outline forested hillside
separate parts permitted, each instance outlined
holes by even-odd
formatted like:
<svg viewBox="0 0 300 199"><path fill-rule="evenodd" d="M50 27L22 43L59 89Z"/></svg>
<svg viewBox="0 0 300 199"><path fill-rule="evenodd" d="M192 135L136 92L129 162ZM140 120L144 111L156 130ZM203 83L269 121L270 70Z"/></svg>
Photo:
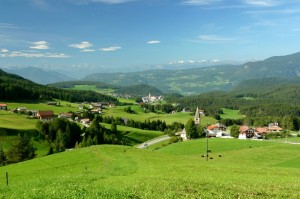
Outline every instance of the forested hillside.
<svg viewBox="0 0 300 199"><path fill-rule="evenodd" d="M21 100L26 99L31 100L46 99L50 99L54 98L72 102L95 101L103 101L116 102L117 100L115 98L94 92L90 91L77 91L65 90L47 86L40 85L16 75L10 74L0 70L0 100Z"/></svg>
<svg viewBox="0 0 300 199"><path fill-rule="evenodd" d="M147 85L143 84L140 84L136 85L124 87L121 87L115 91L120 94L128 94L134 96L148 96L149 94L158 96L163 94L160 90L152 86Z"/></svg>
<svg viewBox="0 0 300 199"><path fill-rule="evenodd" d="M253 119L254 120L263 120L267 118L274 120L274 118L279 118L276 120L280 120L285 117L290 117L291 120L300 117L300 106L299 102L300 96L300 78L296 78L291 80L287 79L269 78L265 79L254 79L243 82L232 91L230 92L224 92L224 91L204 93L199 95L176 98L171 99L171 102L180 104L178 109L189 107L189 108L194 109L198 106L199 108L204 109L206 113L217 118L222 111L221 108L226 108L240 110L240 113L246 116L249 120Z"/></svg>

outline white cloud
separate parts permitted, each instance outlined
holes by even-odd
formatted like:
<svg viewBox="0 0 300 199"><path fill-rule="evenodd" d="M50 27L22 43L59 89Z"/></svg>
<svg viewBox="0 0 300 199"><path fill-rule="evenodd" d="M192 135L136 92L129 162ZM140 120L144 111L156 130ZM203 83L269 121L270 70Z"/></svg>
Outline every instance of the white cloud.
<svg viewBox="0 0 300 199"><path fill-rule="evenodd" d="M94 44L91 44L91 43L87 41L84 41L78 44L74 44L68 45L71 47L81 49L85 49L90 47Z"/></svg>
<svg viewBox="0 0 300 199"><path fill-rule="evenodd" d="M235 39L229 38L228 38L216 35L200 35L199 38L202 42L203 41L215 43L222 43L232 41Z"/></svg>
<svg viewBox="0 0 300 199"><path fill-rule="evenodd" d="M182 1L183 4L190 5L209 5L217 3L222 2L222 0L186 0Z"/></svg>
<svg viewBox="0 0 300 199"><path fill-rule="evenodd" d="M102 48L100 50L105 52L114 51L122 49L122 47L118 46L114 46L110 47Z"/></svg>
<svg viewBox="0 0 300 199"><path fill-rule="evenodd" d="M6 49L5 49L0 49L1 54L2 53L6 53L10 51Z"/></svg>
<svg viewBox="0 0 300 199"><path fill-rule="evenodd" d="M49 49L48 43L45 41L39 41L35 42L29 42L34 46L30 46L31 49L37 49L42 50Z"/></svg>
<svg viewBox="0 0 300 199"><path fill-rule="evenodd" d="M260 7L273 7L278 5L281 4L279 1L275 0L244 0L244 3L248 5Z"/></svg>
<svg viewBox="0 0 300 199"><path fill-rule="evenodd" d="M65 53L32 53L28 52L14 51L10 52L12 53L8 53L0 54L0 57L18 57L35 58L67 58L70 56L63 54Z"/></svg>
<svg viewBox="0 0 300 199"><path fill-rule="evenodd" d="M158 40L150 40L152 41L148 41L147 44L157 44L162 43Z"/></svg>
<svg viewBox="0 0 300 199"><path fill-rule="evenodd" d="M85 49L83 50L79 51L81 52L95 52L95 50L93 49Z"/></svg>

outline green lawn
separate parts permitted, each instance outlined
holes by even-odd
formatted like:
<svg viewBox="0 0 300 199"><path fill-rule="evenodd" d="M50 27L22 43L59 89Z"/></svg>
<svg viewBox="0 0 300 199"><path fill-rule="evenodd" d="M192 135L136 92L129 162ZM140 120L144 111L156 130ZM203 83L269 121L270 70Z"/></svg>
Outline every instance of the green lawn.
<svg viewBox="0 0 300 199"><path fill-rule="evenodd" d="M239 110L234 110L230 109L222 108L224 114L222 114L220 115L222 119L241 119L245 117L239 113Z"/></svg>
<svg viewBox="0 0 300 199"><path fill-rule="evenodd" d="M208 161L201 156L204 152L206 140L202 139L169 145L159 150L141 150L130 147L108 145L96 146L68 151L0 168L0 192L2 198L300 198L300 153L299 155L300 145L295 145L255 141L228 139L209 139L210 148L212 152ZM9 186L6 186L5 171L9 176Z"/></svg>
<svg viewBox="0 0 300 199"><path fill-rule="evenodd" d="M64 112L74 111L74 112L78 111L79 104L62 101L56 101L60 103L60 105L59 106L47 105L47 102L35 102L37 103L30 102L20 102L16 103L10 102L7 103L9 109L15 109L19 107L25 107L29 110L53 110L55 114L58 114Z"/></svg>
<svg viewBox="0 0 300 199"><path fill-rule="evenodd" d="M160 136L164 134L163 132L150 130L145 130L129 127L118 125L117 126L117 130L123 132L123 133L126 139L127 137L127 143L125 144L132 146L137 144L142 143L146 141ZM111 125L109 124L101 123L101 125L108 129L112 128L111 127Z"/></svg>
<svg viewBox="0 0 300 199"><path fill-rule="evenodd" d="M37 121L36 119L27 119L25 115L17 114L10 113L7 111L0 110L0 128L20 129L34 129Z"/></svg>

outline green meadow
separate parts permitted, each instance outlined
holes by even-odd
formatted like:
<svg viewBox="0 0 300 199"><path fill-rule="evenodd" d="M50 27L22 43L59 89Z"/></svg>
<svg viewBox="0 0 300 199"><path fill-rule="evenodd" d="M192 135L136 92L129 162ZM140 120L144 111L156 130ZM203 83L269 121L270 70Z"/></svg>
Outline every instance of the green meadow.
<svg viewBox="0 0 300 199"><path fill-rule="evenodd" d="M111 93L115 92L115 90L111 88L106 88L108 89L102 88L101 89L96 87L96 85L76 85L72 88L70 89L73 90L86 90L84 91L88 90L97 92L107 94L111 94Z"/></svg>
<svg viewBox="0 0 300 199"><path fill-rule="evenodd" d="M104 109L103 114L105 116L109 116L118 117L136 120L136 121L155 120L160 120L164 121L168 124L170 124L174 122L179 122L185 124L186 124L189 119L193 119L195 115L191 113L187 113L179 112L171 114L159 113L154 113L152 112L148 113L144 113L143 109L138 105L130 105L131 109L135 111L135 113L128 113L124 111L124 108L128 106L121 106L110 108ZM210 117L204 117L202 118L201 118L203 123L211 124L217 121L214 118Z"/></svg>
<svg viewBox="0 0 300 199"><path fill-rule="evenodd" d="M234 110L230 109L222 108L223 112L224 113L220 115L222 119L241 119L245 117L239 113L239 110Z"/></svg>
<svg viewBox="0 0 300 199"><path fill-rule="evenodd" d="M164 133L159 131L144 130L136 128L129 127L118 125L117 126L117 130L121 132L127 140L127 145L135 145L140 143L145 142L154 138L164 135ZM110 124L102 123L100 124L109 130L111 126Z"/></svg>
<svg viewBox="0 0 300 199"><path fill-rule="evenodd" d="M132 147L109 145L94 146L86 148L70 150L65 152L3 167L0 167L0 198L300 198L300 178L300 145L294 145L271 142L228 139L208 139L210 152L208 161L202 156L205 152L206 146L206 139L200 139L172 144L155 151L136 149ZM7 186L5 176L8 171L9 181Z"/></svg>
<svg viewBox="0 0 300 199"><path fill-rule="evenodd" d="M79 105L75 103L72 103L64 101L61 101L55 100L61 104L57 106L49 105L47 105L47 102L18 102L16 103L12 102L8 102L7 104L9 109L15 109L19 107L25 107L29 110L53 110L55 114L60 114L58 113L73 111L75 112L79 110L79 108L78 110Z"/></svg>

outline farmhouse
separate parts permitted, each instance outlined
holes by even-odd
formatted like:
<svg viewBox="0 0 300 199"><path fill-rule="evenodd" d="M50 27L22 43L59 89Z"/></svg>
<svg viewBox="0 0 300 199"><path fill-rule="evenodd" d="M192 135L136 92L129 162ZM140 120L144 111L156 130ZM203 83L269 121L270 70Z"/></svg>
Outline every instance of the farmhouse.
<svg viewBox="0 0 300 199"><path fill-rule="evenodd" d="M51 110L47 110L45 111L38 111L37 114L37 118L38 118L43 121L48 121L53 119L54 117L54 112Z"/></svg>
<svg viewBox="0 0 300 199"><path fill-rule="evenodd" d="M276 121L275 123L272 123L268 124L268 127L266 127L269 133L270 132L279 132L283 130Z"/></svg>
<svg viewBox="0 0 300 199"><path fill-rule="evenodd" d="M237 138L241 139L245 139L252 138L255 136L255 129L251 128L247 126L241 126L239 130L240 134L239 132L239 137Z"/></svg>
<svg viewBox="0 0 300 199"><path fill-rule="evenodd" d="M225 132L227 127L225 125L218 123L211 125L207 127L208 132L208 136L213 137L222 137Z"/></svg>
<svg viewBox="0 0 300 199"><path fill-rule="evenodd" d="M7 104L4 103L0 103L0 110L7 110Z"/></svg>

